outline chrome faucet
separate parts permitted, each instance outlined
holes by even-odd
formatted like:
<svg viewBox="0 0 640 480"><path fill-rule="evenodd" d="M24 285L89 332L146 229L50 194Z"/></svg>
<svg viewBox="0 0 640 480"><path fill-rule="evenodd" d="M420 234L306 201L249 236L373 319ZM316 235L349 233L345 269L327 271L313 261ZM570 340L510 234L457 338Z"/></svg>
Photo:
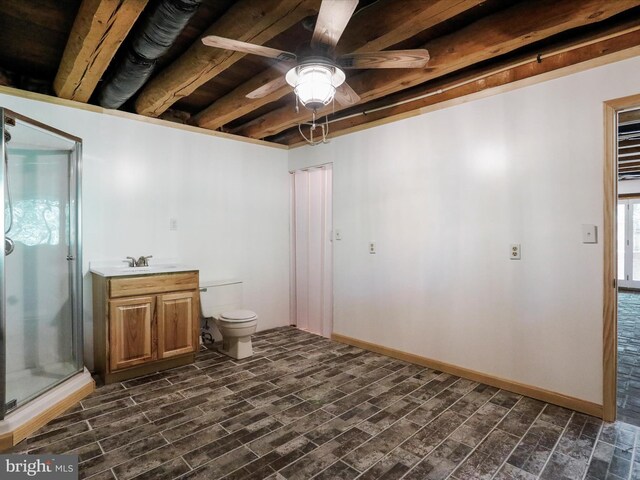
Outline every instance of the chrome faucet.
<svg viewBox="0 0 640 480"><path fill-rule="evenodd" d="M149 266L148 261L148 259L152 258L152 255L148 255L150 256L142 256L135 262L135 266L138 267L145 267Z"/></svg>
<svg viewBox="0 0 640 480"><path fill-rule="evenodd" d="M129 267L145 267L149 266L148 261L148 259L152 258L152 254L148 256L140 256L137 260L133 257L128 256L124 261L127 262Z"/></svg>

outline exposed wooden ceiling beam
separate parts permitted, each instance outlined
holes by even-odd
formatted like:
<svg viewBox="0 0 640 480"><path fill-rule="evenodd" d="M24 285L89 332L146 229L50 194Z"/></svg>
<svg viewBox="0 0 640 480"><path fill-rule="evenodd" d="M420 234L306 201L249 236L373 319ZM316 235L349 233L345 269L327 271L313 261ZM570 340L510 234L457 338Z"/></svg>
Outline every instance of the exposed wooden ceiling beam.
<svg viewBox="0 0 640 480"><path fill-rule="evenodd" d="M465 96L482 94L484 92L502 92L508 84L565 69L565 74L582 68L580 64L606 57L613 61L640 53L640 20L636 20L634 27L628 23L581 37L577 40L541 51L541 61L539 62L536 54L526 54L522 57L497 66L486 67L462 74L446 80L433 82L399 93L390 98L381 99L362 108L367 114L354 114L332 120L329 139L366 128L421 114L439 108L443 104L449 105L455 102L462 102ZM294 147L306 143L296 128L273 137L273 141Z"/></svg>
<svg viewBox="0 0 640 480"><path fill-rule="evenodd" d="M620 140L618 143L619 148L640 146L640 139L633 139L629 140Z"/></svg>
<svg viewBox="0 0 640 480"><path fill-rule="evenodd" d="M636 109L638 110L633 110L625 112L621 112L619 115L619 123L622 123L634 121L640 121L640 109Z"/></svg>
<svg viewBox="0 0 640 480"><path fill-rule="evenodd" d="M299 22L306 17L317 13L321 0L242 0L237 2L219 19L181 56L165 69L143 88L136 102L136 111L141 114L151 116L158 116L179 99L189 95L202 85L216 76L242 58L245 54L206 46L200 41L203 36L215 35L261 45Z"/></svg>
<svg viewBox="0 0 640 480"><path fill-rule="evenodd" d="M619 154L627 154L636 153L640 154L640 144L639 146L633 147L619 148L618 151Z"/></svg>
<svg viewBox="0 0 640 480"><path fill-rule="evenodd" d="M622 171L630 169L635 169L639 167L640 167L640 161L633 161L635 162L630 162L627 164L620 164L619 167L619 171Z"/></svg>
<svg viewBox="0 0 640 480"><path fill-rule="evenodd" d="M619 156L619 164L622 168L622 166L626 166L634 161L636 161L640 160L640 154L631 154L623 157Z"/></svg>
<svg viewBox="0 0 640 480"><path fill-rule="evenodd" d="M374 52L390 47L417 34L422 31L451 18L480 4L485 0L435 0L426 5L424 0L403 0L402 8L398 8L397 0L380 0L355 14L349 23L337 47L338 53L362 52L367 51ZM288 86L280 88L266 96L252 99L246 98L247 94L281 76L285 73L275 68L271 68L264 71L238 87L193 117L190 122L205 128L216 129L262 106L277 100L290 93L292 89Z"/></svg>
<svg viewBox="0 0 640 480"><path fill-rule="evenodd" d="M640 54L640 21L635 21L636 25L630 28L626 25L593 35L581 36L580 40L562 44L540 51L542 61L538 61L537 52L525 54L515 59L460 74L441 81L430 82L371 103L361 108L366 114L353 114L332 120L329 138L333 138L366 128L395 121L442 108L442 105L451 105L463 102L470 96L477 98L485 93L489 95L510 90L509 84L528 80L546 74L546 78L556 78L594 66L607 63ZM297 128L293 128L274 137L272 141L294 147L306 143L299 133Z"/></svg>
<svg viewBox="0 0 640 480"><path fill-rule="evenodd" d="M58 97L83 102L88 101L116 52L149 0L83 0L72 28L53 86Z"/></svg>
<svg viewBox="0 0 640 480"><path fill-rule="evenodd" d="M437 38L422 47L430 51L431 59L426 69L416 69L381 71L368 71L348 79L349 83L365 102L388 95L508 52L567 30L599 21L639 5L640 0L564 0L560 2L553 0L540 0L535 2L519 4L482 19L449 35ZM310 111L302 111L297 115L291 106L286 106L263 115L232 132L257 139L274 135L294 125L311 119ZM333 106L322 110L319 115L327 114L335 110ZM345 109L336 105L335 111Z"/></svg>

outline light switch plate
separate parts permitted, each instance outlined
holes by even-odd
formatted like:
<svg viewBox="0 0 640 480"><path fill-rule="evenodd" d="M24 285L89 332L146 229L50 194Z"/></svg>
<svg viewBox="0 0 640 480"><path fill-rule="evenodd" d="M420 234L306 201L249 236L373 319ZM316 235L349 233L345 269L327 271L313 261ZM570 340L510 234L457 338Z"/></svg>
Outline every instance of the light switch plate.
<svg viewBox="0 0 640 480"><path fill-rule="evenodd" d="M337 229L335 231L335 240L338 241L342 240L342 235L341 230Z"/></svg>
<svg viewBox="0 0 640 480"><path fill-rule="evenodd" d="M510 259L515 260L520 260L521 258L521 248L520 244L511 244L510 251Z"/></svg>
<svg viewBox="0 0 640 480"><path fill-rule="evenodd" d="M597 225L583 224L582 227L582 242L586 244L597 244Z"/></svg>

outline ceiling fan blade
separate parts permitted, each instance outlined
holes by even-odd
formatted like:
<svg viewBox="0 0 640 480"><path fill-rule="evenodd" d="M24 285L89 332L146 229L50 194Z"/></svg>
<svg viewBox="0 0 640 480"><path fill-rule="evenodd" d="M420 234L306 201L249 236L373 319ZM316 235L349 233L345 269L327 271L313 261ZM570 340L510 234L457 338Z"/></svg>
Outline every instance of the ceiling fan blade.
<svg viewBox="0 0 640 480"><path fill-rule="evenodd" d="M207 46L230 50L263 56L280 60L296 60L296 55L292 53L268 47L212 35L202 38L202 43Z"/></svg>
<svg viewBox="0 0 640 480"><path fill-rule="evenodd" d="M427 64L430 58L428 51L424 49L414 49L410 50L403 50L385 51L366 53L353 53L340 56L338 60L341 67L346 68L366 69L373 68L424 68Z"/></svg>
<svg viewBox="0 0 640 480"><path fill-rule="evenodd" d="M336 89L335 100L343 106L349 106L358 103L361 99L357 93L345 82Z"/></svg>
<svg viewBox="0 0 640 480"><path fill-rule="evenodd" d="M280 76L266 83L260 87L247 94L246 97L252 99L256 99L264 97L274 92L287 85L287 83L284 76Z"/></svg>
<svg viewBox="0 0 640 480"><path fill-rule="evenodd" d="M321 4L311 42L311 46L315 48L327 45L332 51L337 44L350 19L353 14L358 3L358 0L323 0Z"/></svg>

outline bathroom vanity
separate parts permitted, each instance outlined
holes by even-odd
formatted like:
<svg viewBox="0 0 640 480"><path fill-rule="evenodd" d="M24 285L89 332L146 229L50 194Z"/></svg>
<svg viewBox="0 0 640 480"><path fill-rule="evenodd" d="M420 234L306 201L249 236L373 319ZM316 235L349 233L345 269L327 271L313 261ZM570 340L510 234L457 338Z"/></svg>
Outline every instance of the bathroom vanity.
<svg viewBox="0 0 640 480"><path fill-rule="evenodd" d="M100 375L106 384L117 382L162 370L192 363L199 345L199 274L197 270L184 270L173 266L173 269L150 268L137 270L133 268L92 270L93 282L94 363L96 373Z"/></svg>

